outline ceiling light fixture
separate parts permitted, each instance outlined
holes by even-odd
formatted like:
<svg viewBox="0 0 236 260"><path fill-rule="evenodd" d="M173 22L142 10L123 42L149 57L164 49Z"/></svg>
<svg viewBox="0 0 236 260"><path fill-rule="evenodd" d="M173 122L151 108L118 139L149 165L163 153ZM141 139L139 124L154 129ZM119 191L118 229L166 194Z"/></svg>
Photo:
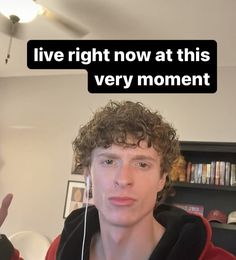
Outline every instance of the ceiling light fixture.
<svg viewBox="0 0 236 260"><path fill-rule="evenodd" d="M10 37L7 55L5 61L6 65L7 64L10 57L10 53L12 44L12 40L16 24L19 23L27 23L32 21L38 15L43 13L44 12L43 8L39 5L34 2L36 1L30 0L0 0L0 12L12 22L11 26Z"/></svg>
<svg viewBox="0 0 236 260"><path fill-rule="evenodd" d="M18 22L21 23L27 23L33 20L42 10L41 6L37 4L32 0L0 0L0 12L14 23ZM16 17L19 19L15 20L12 20L12 17Z"/></svg>

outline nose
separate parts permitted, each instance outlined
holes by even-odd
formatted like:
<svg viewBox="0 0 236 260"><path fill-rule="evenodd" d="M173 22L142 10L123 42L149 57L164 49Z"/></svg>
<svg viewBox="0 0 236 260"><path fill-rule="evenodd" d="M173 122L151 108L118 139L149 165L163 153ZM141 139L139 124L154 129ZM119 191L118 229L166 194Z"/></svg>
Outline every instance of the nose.
<svg viewBox="0 0 236 260"><path fill-rule="evenodd" d="M126 164L122 164L117 170L117 171L114 178L114 182L115 186L123 187L130 186L133 184L133 179L132 170L130 166Z"/></svg>

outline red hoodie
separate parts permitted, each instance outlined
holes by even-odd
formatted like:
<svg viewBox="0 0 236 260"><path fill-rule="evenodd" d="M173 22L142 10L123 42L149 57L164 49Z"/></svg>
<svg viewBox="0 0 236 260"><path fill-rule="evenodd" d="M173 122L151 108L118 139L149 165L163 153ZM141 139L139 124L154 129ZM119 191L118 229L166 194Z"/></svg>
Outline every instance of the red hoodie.
<svg viewBox="0 0 236 260"><path fill-rule="evenodd" d="M158 222L166 228L166 231L148 260L166 259L171 260L185 259L189 260L193 259L206 260L236 260L235 256L226 251L221 248L214 246L211 241L212 231L211 226L205 218L198 216L189 214L173 207L165 205L160 205L154 212L154 216ZM80 259L81 251L78 247L82 239L83 234L84 208L73 211L71 215L67 218L62 234L53 241L44 260L69 260ZM93 206L88 209L86 238L87 244L85 247L85 259L89 260L89 254L90 242L93 235L98 232L100 228L97 209ZM20 260L19 254L17 250L14 250L12 257L8 260Z"/></svg>

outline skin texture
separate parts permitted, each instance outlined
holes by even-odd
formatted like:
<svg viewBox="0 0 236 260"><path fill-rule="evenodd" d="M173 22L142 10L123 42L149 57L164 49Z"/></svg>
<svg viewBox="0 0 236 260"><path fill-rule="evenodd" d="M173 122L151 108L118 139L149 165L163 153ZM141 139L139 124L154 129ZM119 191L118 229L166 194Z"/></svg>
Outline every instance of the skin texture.
<svg viewBox="0 0 236 260"><path fill-rule="evenodd" d="M13 198L13 195L12 194L8 194L3 198L0 210L0 227L1 227L5 220L8 214L8 210L10 205Z"/></svg>
<svg viewBox="0 0 236 260"><path fill-rule="evenodd" d="M146 142L143 140L139 147L126 147L114 144L108 148L102 148L98 147L93 150L91 164L88 174L91 174L94 188L93 192L95 205L98 209L101 229L101 235L98 235L94 241L92 251L92 255L91 259L114 259L115 251L119 252L120 259L145 259L150 254L164 232L163 228L153 217L153 209L155 205L157 192L163 189L165 184L166 174L161 175L160 165L161 157L152 146L148 148ZM133 251L132 248L141 248L142 253L136 256L130 255ZM145 245L146 252L143 248L143 241L146 241ZM121 258L121 251L125 255ZM125 250L129 247L129 251ZM136 250L137 254L140 251Z"/></svg>

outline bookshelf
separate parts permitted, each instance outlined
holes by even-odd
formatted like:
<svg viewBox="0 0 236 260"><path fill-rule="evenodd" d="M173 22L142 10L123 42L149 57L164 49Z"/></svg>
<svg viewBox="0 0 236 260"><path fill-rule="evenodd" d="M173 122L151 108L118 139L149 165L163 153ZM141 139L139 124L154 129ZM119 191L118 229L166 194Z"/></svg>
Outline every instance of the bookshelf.
<svg viewBox="0 0 236 260"><path fill-rule="evenodd" d="M178 182L173 182L172 185L174 187L188 188L197 189L206 189L210 190L225 191L229 191L236 192L236 186L225 186L210 184L200 184L196 183ZM236 194L235 195L236 197Z"/></svg>
<svg viewBox="0 0 236 260"><path fill-rule="evenodd" d="M172 186L175 192L170 196L166 198L166 203L173 204L186 204L199 205L204 207L204 216L206 217L210 210L217 209L224 212L227 216L231 212L236 210L236 186L226 185L207 184L197 183L191 183L186 181L184 182L173 182ZM209 164L213 161L221 161L230 162L230 164L236 164L236 143L222 142L197 142L184 141L180 142L181 152L187 162L190 162L194 164ZM224 248L236 255L236 249L235 244L231 245L229 241L236 241L236 225L230 224L211 223L213 234L212 240L215 244ZM227 237L227 239L222 239L222 237Z"/></svg>
<svg viewBox="0 0 236 260"><path fill-rule="evenodd" d="M213 232L212 235L212 239L215 245L221 247L234 254L235 256L236 254L236 248L235 244L236 238L236 225L229 224L211 223L212 228Z"/></svg>
<svg viewBox="0 0 236 260"><path fill-rule="evenodd" d="M215 223L211 223L211 226L214 228L222 229L227 230L235 230L236 232L236 225L232 224L227 224Z"/></svg>

